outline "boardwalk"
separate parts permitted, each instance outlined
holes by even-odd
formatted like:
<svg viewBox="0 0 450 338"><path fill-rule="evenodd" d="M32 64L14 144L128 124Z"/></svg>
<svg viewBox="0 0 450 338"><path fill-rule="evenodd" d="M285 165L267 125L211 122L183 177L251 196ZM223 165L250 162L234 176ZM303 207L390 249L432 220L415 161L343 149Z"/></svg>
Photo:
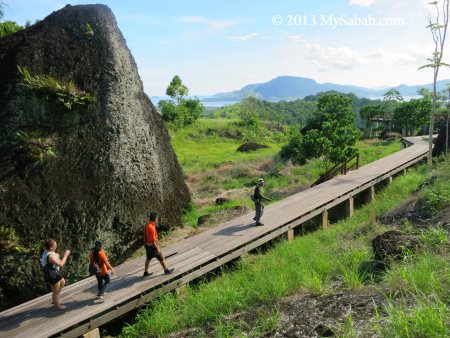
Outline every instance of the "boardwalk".
<svg viewBox="0 0 450 338"><path fill-rule="evenodd" d="M250 213L202 233L169 246L163 250L170 266L175 268L174 274L167 276L162 274L162 269L157 261L153 260L149 270L154 273L152 277L142 278L145 256L122 264L116 268L117 277L113 278L104 302L94 302L96 291L96 279L91 277L66 287L61 294L61 300L68 308L64 311L57 311L52 308L50 293L0 313L0 337L46 337L54 335L72 337L81 335L137 307L161 294L174 289L261 245L287 232L291 234L293 228L312 218L322 214L326 224L326 210L341 203L347 203L350 216L353 208L353 196L365 190L373 193L374 184L387 180L426 157L428 147L426 142L419 138L408 138L411 146L387 157L292 196L266 207L264 219L265 226L255 228L252 218L254 214Z"/></svg>

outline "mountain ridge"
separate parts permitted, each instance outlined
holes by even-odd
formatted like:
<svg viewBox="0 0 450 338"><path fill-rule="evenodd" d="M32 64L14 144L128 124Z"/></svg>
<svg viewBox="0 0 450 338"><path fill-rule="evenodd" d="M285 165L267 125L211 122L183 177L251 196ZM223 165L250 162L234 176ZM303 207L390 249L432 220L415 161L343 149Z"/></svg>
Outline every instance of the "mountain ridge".
<svg viewBox="0 0 450 338"><path fill-rule="evenodd" d="M314 95L321 92L333 90L344 93L353 93L358 96L383 96L386 91L391 88L398 90L402 96L413 96L418 95L417 90L420 88L426 88L432 90L433 83L414 85L409 85L403 84L393 87L384 87L370 88L352 85L335 84L330 82L320 83L310 78L291 76L280 76L263 83L249 84L238 90L220 93L204 97L202 101L239 101L249 96L253 96L260 99L275 101L300 99L310 95ZM438 91L445 89L446 84L450 83L450 79L446 80L441 80L437 82Z"/></svg>

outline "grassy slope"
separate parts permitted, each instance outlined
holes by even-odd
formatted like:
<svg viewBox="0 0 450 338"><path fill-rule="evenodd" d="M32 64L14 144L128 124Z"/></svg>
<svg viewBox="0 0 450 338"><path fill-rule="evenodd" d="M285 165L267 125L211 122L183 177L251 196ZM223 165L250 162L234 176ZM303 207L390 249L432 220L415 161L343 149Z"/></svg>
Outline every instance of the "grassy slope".
<svg viewBox="0 0 450 338"><path fill-rule="evenodd" d="M182 167L187 177L187 181L193 193L194 206L192 210L186 214L184 221L186 225L195 226L197 219L201 215L237 205L246 205L251 207L249 196L253 185L258 177L264 177L266 181L265 189L275 202L308 187L313 182L326 170L320 160L313 160L302 166L295 166L280 162L277 155L283 144L280 134L270 135L260 142L270 147L249 153L240 153L235 150L243 144L244 140L227 138L219 135L225 131L229 134L236 134L236 127L232 126L233 121L217 119L201 119L195 126L181 130L171 136L173 146ZM366 141L359 141L357 145L362 165L386 156L399 150L400 142ZM220 196L233 200L228 204L220 207L214 206L214 199Z"/></svg>
<svg viewBox="0 0 450 338"><path fill-rule="evenodd" d="M361 288L368 283L374 283L371 275L358 272L359 265L371 258L370 238L389 228L369 220L390 210L404 200L424 182L428 175L420 168L395 180L393 184L380 194L375 203L365 206L356 212L353 218L339 223L326 231L319 231L297 239L292 243L282 242L266 255L247 255L242 258L239 270L230 273L224 272L212 282L195 287L188 287L181 297L169 294L154 302L138 316L136 323L123 331L124 336L161 335L185 327L201 325L212 321L221 327L224 316L239 310L246 309L259 304L273 301L281 297L298 292L326 293L345 288ZM381 286L405 291L414 296L415 305L407 307L400 303L390 303L387 317L377 319L376 331L383 336L408 336L407 332L417 332L421 335L436 336L448 334L448 309L445 303L449 301L450 280L448 265L448 252L442 249L449 240L444 230L433 230L423 234L430 250L395 265L385 276ZM450 203L450 177L443 175L423 192L431 209L438 209ZM214 162L213 166L220 167L226 161L249 161L266 156L273 156L273 152L234 155L234 150L242 142L230 139L226 151L216 154L214 160L206 160L196 170L201 170ZM177 154L181 153L181 147L197 148L197 154L210 153L211 147L225 148L224 141L218 138L216 143L206 138L191 145L183 138L192 137L187 130L183 136L179 135L173 139ZM398 150L398 145L388 145L384 148L378 143L373 144L361 143L359 147L365 163ZM182 165L188 165L187 176L196 174L195 163L187 164L181 156ZM297 167L292 172L301 172L305 168ZM445 170L450 172L448 164Z"/></svg>
<svg viewBox="0 0 450 338"><path fill-rule="evenodd" d="M324 293L345 289L355 289L374 283L369 273L362 273L358 271L361 264L371 259L370 238L386 230L387 226L370 222L374 215L381 215L394 208L422 185L427 176L422 167L394 180L393 184L380 193L376 201L357 210L353 218L341 222L324 231L320 231L295 239L293 243L282 242L266 255L248 255L241 260L239 270L228 273L224 272L212 282L195 287L188 287L181 297L169 294L154 302L138 316L136 323L123 331L124 336L161 335L186 327L203 325L209 322L216 322L218 326L223 325L223 316L261 304L267 303L297 292ZM392 301L388 307L388 316L375 319L376 324L373 330L383 337L442 337L450 335L448 302L450 298L450 272L448 264L448 234L440 228L423 233L422 237L426 244L423 251L394 265L384 277L380 286L402 291L414 299L412 306ZM450 164L444 168L449 174L444 175L425 191L424 195L435 195L443 186L450 190ZM353 336L354 332L347 328L345 336ZM440 198L439 203L449 205L450 199L446 198L445 202Z"/></svg>

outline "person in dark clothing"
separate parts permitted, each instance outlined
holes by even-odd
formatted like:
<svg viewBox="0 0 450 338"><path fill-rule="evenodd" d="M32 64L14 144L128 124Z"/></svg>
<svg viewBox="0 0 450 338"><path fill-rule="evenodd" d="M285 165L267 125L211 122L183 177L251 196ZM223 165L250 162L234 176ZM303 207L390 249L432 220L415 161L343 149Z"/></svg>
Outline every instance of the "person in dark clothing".
<svg viewBox="0 0 450 338"><path fill-rule="evenodd" d="M256 222L255 226L260 226L265 225L259 221L262 217L264 210L263 200L269 201L271 201L271 199L264 196L263 187L265 183L263 179L261 178L260 177L254 191L254 195L255 211L256 213L254 218L253 218Z"/></svg>

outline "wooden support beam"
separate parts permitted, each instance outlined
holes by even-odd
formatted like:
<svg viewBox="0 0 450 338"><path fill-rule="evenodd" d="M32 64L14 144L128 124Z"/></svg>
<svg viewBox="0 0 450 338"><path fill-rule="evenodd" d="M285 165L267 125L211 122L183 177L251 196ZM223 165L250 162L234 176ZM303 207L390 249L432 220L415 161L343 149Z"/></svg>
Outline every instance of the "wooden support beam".
<svg viewBox="0 0 450 338"><path fill-rule="evenodd" d="M368 202L370 203L374 201L375 199L375 188L376 187L372 186L368 189Z"/></svg>
<svg viewBox="0 0 450 338"><path fill-rule="evenodd" d="M186 292L187 286L186 288L186 284L184 284L179 287L175 289L176 296L178 297L182 295Z"/></svg>
<svg viewBox="0 0 450 338"><path fill-rule="evenodd" d="M288 242L292 242L294 238L294 231L293 229L289 229L287 233L288 238Z"/></svg>
<svg viewBox="0 0 450 338"><path fill-rule="evenodd" d="M408 172L407 171L406 168L404 170L403 168L401 172L403 176L404 175Z"/></svg>
<svg viewBox="0 0 450 338"><path fill-rule="evenodd" d="M349 197L349 198L346 202L346 207L347 217L352 217L354 213L354 201L353 197Z"/></svg>
<svg viewBox="0 0 450 338"><path fill-rule="evenodd" d="M393 179L392 176L389 176L387 180L388 185L392 183Z"/></svg>
<svg viewBox="0 0 450 338"><path fill-rule="evenodd" d="M83 333L83 338L101 338L100 333L98 328L95 328L95 329L91 331L84 334Z"/></svg>
<svg viewBox="0 0 450 338"><path fill-rule="evenodd" d="M328 227L328 211L326 210L325 209L322 213L321 218L321 225L323 229L329 228Z"/></svg>

